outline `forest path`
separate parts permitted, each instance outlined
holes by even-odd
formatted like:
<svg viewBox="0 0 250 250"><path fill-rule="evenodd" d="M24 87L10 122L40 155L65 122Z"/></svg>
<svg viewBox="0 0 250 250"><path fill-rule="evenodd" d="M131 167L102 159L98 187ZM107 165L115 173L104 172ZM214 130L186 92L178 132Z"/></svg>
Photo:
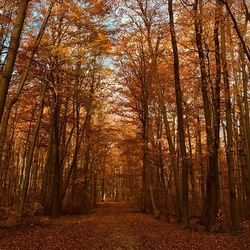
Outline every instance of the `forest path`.
<svg viewBox="0 0 250 250"><path fill-rule="evenodd" d="M64 216L59 219L52 221L49 225L20 228L0 232L0 249L4 250L19 249L24 250L47 249L72 249L70 250L84 249L88 250L95 249L106 249L117 250L124 249L128 250L137 249L145 250L150 249L162 249L166 250L171 249L181 249L185 250L198 249L209 249L213 250L220 249L228 249L232 250L237 249L250 249L250 235L245 233L238 236L234 236L227 234L211 234L203 232L197 232L189 230L184 230L174 224L169 224L163 221L153 219L152 216L143 214L130 212L128 204L111 202L102 204L96 212L88 215L70 216Z"/></svg>

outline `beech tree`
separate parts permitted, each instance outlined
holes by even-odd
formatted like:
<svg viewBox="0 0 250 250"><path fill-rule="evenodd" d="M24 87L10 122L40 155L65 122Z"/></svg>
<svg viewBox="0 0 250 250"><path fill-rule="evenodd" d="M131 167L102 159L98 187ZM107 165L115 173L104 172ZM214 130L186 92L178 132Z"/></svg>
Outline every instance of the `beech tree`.
<svg viewBox="0 0 250 250"><path fill-rule="evenodd" d="M4 66L0 76L0 122L2 119L2 117L4 109L10 83L15 64L16 59L18 52L19 45L22 31L23 27L29 2L31 2L28 0L26 1L21 1L17 9L17 14L15 22L13 26L13 31L12 29L8 52L6 58L5 66Z"/></svg>

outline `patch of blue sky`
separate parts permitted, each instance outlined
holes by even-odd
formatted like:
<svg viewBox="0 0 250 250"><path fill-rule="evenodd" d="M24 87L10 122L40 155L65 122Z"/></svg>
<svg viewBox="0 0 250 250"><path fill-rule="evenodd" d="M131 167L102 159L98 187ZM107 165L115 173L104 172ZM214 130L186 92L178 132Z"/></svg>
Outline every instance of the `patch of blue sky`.
<svg viewBox="0 0 250 250"><path fill-rule="evenodd" d="M115 70L113 71L118 72L118 69L114 64L115 57L113 56L109 56L111 57L107 57L104 59L103 66L108 69Z"/></svg>
<svg viewBox="0 0 250 250"><path fill-rule="evenodd" d="M27 32L25 33L30 33L34 35L37 35L39 31L40 25L41 27L41 22L37 20L42 19L43 15L39 12L39 8L41 4L36 3L36 4L33 5L35 6L32 10L31 14L33 18L31 18L27 24L27 26L25 28Z"/></svg>

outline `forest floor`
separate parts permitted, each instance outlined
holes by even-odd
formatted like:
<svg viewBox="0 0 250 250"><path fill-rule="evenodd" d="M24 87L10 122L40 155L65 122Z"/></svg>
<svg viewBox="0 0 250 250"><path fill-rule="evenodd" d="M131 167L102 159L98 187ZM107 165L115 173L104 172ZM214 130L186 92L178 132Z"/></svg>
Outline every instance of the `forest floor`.
<svg viewBox="0 0 250 250"><path fill-rule="evenodd" d="M241 250L246 249L250 249L250 232L246 231L238 235L222 234L216 234L199 231L182 229L177 224L170 224L160 220L155 220L152 216L139 213L134 213L129 210L129 206L124 203L109 202L101 205L96 212L88 215L70 216L64 216L47 224L38 226L20 227L13 229L8 229L0 231L0 250L6 250L19 249L24 250L47 249L72 249L70 250L84 249L88 250L95 249L112 249L116 250L123 249L130 250L143 249L141 250L153 249L160 250L181 249L185 250L194 249L199 249L203 250L208 249L214 250L219 249L232 250L237 249Z"/></svg>

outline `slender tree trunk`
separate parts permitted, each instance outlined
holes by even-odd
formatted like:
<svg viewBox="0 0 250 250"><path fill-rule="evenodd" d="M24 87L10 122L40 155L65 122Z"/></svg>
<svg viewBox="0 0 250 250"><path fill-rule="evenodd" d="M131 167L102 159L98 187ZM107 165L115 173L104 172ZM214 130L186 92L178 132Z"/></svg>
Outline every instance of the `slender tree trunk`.
<svg viewBox="0 0 250 250"><path fill-rule="evenodd" d="M151 60L151 70L152 76L156 82L156 89L159 101L161 112L163 117L163 121L166 133L169 148L171 163L173 168L174 174L175 183L177 200L177 214L178 222L181 222L182 192L181 187L181 183L178 166L176 158L177 157L171 133L170 125L168 120L163 91L161 85L160 79L157 66L157 56L159 48L160 41L160 37L157 37L157 42L155 48L152 44L152 37L151 30L152 20L149 18L147 9L144 8L142 2L138 3L142 14L142 18L146 28L147 32L147 37L146 35L147 43L149 48ZM143 173L143 179L147 178L146 177L146 172L144 168ZM145 188L143 186L143 191Z"/></svg>
<svg viewBox="0 0 250 250"><path fill-rule="evenodd" d="M163 92L160 81L160 79L157 66L157 54L158 52L159 40L155 50L155 53L154 51L150 37L150 30L148 26L148 43L152 60L152 70L157 83L156 89L159 100L160 107L162 115L167 138L170 155L170 158L174 173L175 185L176 189L177 203L177 214L178 222L181 222L181 218L182 210L181 212L182 202L182 196L181 183L178 166L176 159L177 155L175 149L174 143L172 138L170 126L168 119L167 114Z"/></svg>
<svg viewBox="0 0 250 250"><path fill-rule="evenodd" d="M17 16L15 21L13 30L11 36L8 53L7 54L6 63L3 71L1 72L0 77L0 125L1 123L2 117L4 110L9 87L11 80L12 75L14 68L17 55L23 27L24 22L26 15L28 4L30 0L22 0L19 4L17 12Z"/></svg>
<svg viewBox="0 0 250 250"><path fill-rule="evenodd" d="M79 131L77 128L77 132L75 146L72 161L69 168L68 173L66 176L64 184L62 188L62 191L60 197L60 203L62 203L66 193L68 186L69 186L70 180L75 169L77 169L77 164L78 156L81 144L81 140L79 140Z"/></svg>
<svg viewBox="0 0 250 250"><path fill-rule="evenodd" d="M175 87L176 97L177 112L178 124L178 131L180 146L182 161L182 225L185 227L189 227L189 209L188 188L188 179L189 163L187 154L186 150L185 137L184 122L183 117L182 94L180 82L179 63L178 47L177 45L176 34L174 25L173 4L173 0L168 0L168 8L170 20L170 28L172 47L173 51L174 63Z"/></svg>
<svg viewBox="0 0 250 250"><path fill-rule="evenodd" d="M191 186L192 204L192 209L191 214L195 214L196 210L196 203L197 205L196 196L196 178L194 165L192 149L191 137L190 128L188 124L187 125L188 140L189 150L190 164L190 168Z"/></svg>
<svg viewBox="0 0 250 250"><path fill-rule="evenodd" d="M225 26L226 20L223 20L221 27L221 59L223 68L223 72L224 88L225 94L226 116L226 130L227 142L226 151L228 170L229 185L230 203L230 210L232 225L232 230L238 231L240 227L238 201L236 193L236 186L234 170L234 152L233 131L232 108L230 93L229 74L228 70L226 54L226 47Z"/></svg>
<svg viewBox="0 0 250 250"><path fill-rule="evenodd" d="M91 144L90 146L91 140L92 123L93 111L93 104L94 98L93 100L94 92L94 86L96 82L95 75L95 68L96 66L94 61L94 63L93 70L90 88L90 94L87 106L87 111L85 121L84 142L84 153L83 174L84 182L83 180L82 194L81 205L81 209L86 210L88 207L88 199L89 179L90 168L91 158Z"/></svg>
<svg viewBox="0 0 250 250"><path fill-rule="evenodd" d="M60 213L60 182L61 172L59 153L60 142L59 135L59 128L60 108L60 97L58 96L56 97L55 98L55 103L53 112L52 117L52 138L53 136L52 145L52 150L51 165L53 173L52 174L53 178L52 179L52 209L52 216L55 218L59 217Z"/></svg>
<svg viewBox="0 0 250 250"><path fill-rule="evenodd" d="M149 160L149 116L148 107L149 85L148 80L144 75L144 79L142 81L142 93L143 99L142 103L143 109L143 118L142 122L143 128L143 172L142 197L142 207L145 212L147 212L150 208L150 198L152 193L151 174L151 168ZM142 59L145 60L145 58Z"/></svg>
<svg viewBox="0 0 250 250"><path fill-rule="evenodd" d="M246 149L245 147L246 155L246 168L244 172L245 172L246 176L245 175L246 180L245 184L246 194L246 199L247 207L250 207L250 119L248 91L248 85L249 77L247 73L246 66L245 58L241 45L240 47L240 57L242 61L241 66L242 74L243 94L243 108L242 113L244 121L243 120L244 138L245 143ZM246 217L250 219L250 210L248 209L247 210Z"/></svg>
<svg viewBox="0 0 250 250"><path fill-rule="evenodd" d="M243 50L248 59L249 63L250 61L250 52L248 47L246 43L240 30L239 26L235 17L232 12L231 8L230 4L231 6L231 0L230 3L226 0L220 0L226 7L227 11L233 22L234 26L234 28L240 41L242 45Z"/></svg>
<svg viewBox="0 0 250 250"><path fill-rule="evenodd" d="M19 205L18 212L21 216L23 214L26 198L28 190L30 175L31 168L33 157L34 152L37 139L41 121L42 119L44 103L45 94L47 86L47 84L44 85L40 99L39 110L38 119L34 129L33 135L28 149L28 153L25 166L25 174L23 183L23 187L20 196L20 200Z"/></svg>
<svg viewBox="0 0 250 250"><path fill-rule="evenodd" d="M201 186L201 198L202 202L204 202L206 189L205 181L205 177L206 173L205 168L203 161L202 143L201 136L201 131L200 118L198 113L197 119L197 123L198 127L197 132L197 141L198 161L200 168L201 178L200 182Z"/></svg>
<svg viewBox="0 0 250 250"><path fill-rule="evenodd" d="M219 143L218 139L219 127L219 115L220 111L219 106L219 102L220 98L219 93L219 74L218 53L218 39L217 35L218 31L218 27L217 13L215 19L216 19L215 23L214 36L215 46L217 50L216 55L217 69L217 75L215 92L216 106L217 104L215 117L216 125L217 130L213 131L212 118L212 112L210 107L211 103L209 99L208 80L208 76L206 68L205 59L203 48L202 35L203 31L202 26L202 7L203 3L202 0L195 0L194 8L195 16L195 23L196 43L198 51L200 67L201 77L201 86L203 101L203 106L205 118L207 140L208 160L208 171L206 185L206 195L203 206L202 216L201 220L206 226L207 231L211 225L215 224L217 214L219 207L219 192L218 157L218 153Z"/></svg>
<svg viewBox="0 0 250 250"><path fill-rule="evenodd" d="M237 105L239 109L240 114L239 145L238 149L239 153L239 159L241 167L242 173L242 180L245 190L247 207L250 207L250 132L249 111L249 107L247 95L247 91L248 78L246 70L245 56L240 43L239 46L239 54L241 61L241 68L237 67L235 60L234 51L234 44L232 38L231 30L229 30L230 42L230 50L231 58L233 62L233 72L235 84L235 90L237 98ZM239 77L237 73L241 69L242 73L243 97L241 97L240 90L240 81ZM249 209L246 209L246 217L250 217L250 213ZM245 31L247 27L247 23L245 23Z"/></svg>

